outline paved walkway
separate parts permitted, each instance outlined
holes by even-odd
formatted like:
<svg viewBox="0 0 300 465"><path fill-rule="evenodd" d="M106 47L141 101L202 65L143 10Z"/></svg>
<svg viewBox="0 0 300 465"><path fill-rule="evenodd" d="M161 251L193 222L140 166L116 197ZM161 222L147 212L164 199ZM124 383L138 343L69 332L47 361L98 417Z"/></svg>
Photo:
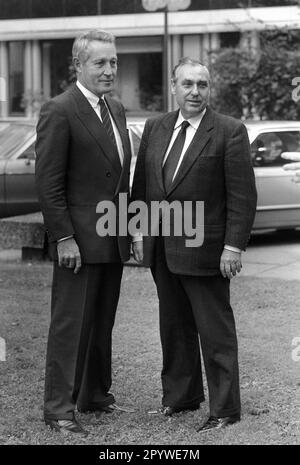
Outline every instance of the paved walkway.
<svg viewBox="0 0 300 465"><path fill-rule="evenodd" d="M273 278L278 278L288 280L300 280L300 229L293 231L279 231L259 232L253 234L247 251L243 253L243 275L250 276Z"/></svg>
<svg viewBox="0 0 300 465"><path fill-rule="evenodd" d="M269 246L250 248L243 254L243 275L250 276L274 278L278 278L286 280L300 280L300 243L298 244Z"/></svg>
<svg viewBox="0 0 300 465"><path fill-rule="evenodd" d="M287 280L300 280L300 230L286 233L282 233L272 232L267 234L258 233L253 235L247 251L243 253L243 266L242 275L247 276L273 278L277 278ZM21 250L6 249L0 251L0 263L7 262L21 261ZM130 264L134 264L133 259Z"/></svg>

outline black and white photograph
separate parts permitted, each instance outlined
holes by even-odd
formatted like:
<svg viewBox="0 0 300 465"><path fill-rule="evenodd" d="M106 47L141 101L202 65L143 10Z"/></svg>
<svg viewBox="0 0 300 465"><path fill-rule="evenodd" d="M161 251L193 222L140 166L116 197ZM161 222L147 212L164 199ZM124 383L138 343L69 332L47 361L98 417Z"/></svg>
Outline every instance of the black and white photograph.
<svg viewBox="0 0 300 465"><path fill-rule="evenodd" d="M300 0L0 0L0 449L20 451L22 446L47 446L49 458L60 458L57 446L88 446L69 456L93 462L200 461L207 446L300 446Z"/></svg>

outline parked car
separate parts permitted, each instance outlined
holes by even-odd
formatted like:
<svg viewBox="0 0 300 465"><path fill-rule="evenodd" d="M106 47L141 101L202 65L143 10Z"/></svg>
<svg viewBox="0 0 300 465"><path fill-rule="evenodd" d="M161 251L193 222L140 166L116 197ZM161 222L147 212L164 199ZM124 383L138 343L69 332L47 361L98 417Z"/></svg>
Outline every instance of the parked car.
<svg viewBox="0 0 300 465"><path fill-rule="evenodd" d="M295 228L300 226L300 189L295 183L291 182L292 174L283 170L282 166L288 162L281 157L282 152L296 152L300 151L300 122L288 121L259 121L255 122L245 122L248 132L251 145L251 155L254 168L258 195L257 211L253 229L263 229L267 228L286 229Z"/></svg>
<svg viewBox="0 0 300 465"><path fill-rule="evenodd" d="M11 118L0 120L0 218L8 217L32 213L40 211L35 186L35 151L36 129L36 121L19 118L17 119ZM133 152L135 156L133 157L131 175L131 183L132 180L136 157L144 126L145 118L138 117L129 119L129 134Z"/></svg>
<svg viewBox="0 0 300 465"><path fill-rule="evenodd" d="M258 196L257 212L253 229L280 228L286 229L300 227L300 187L291 182L292 174L282 169L282 165L287 162L281 158L281 152L300 152L300 122L276 121L258 121L245 123L248 131L251 145L251 155L255 173ZM35 160L35 154L34 147L36 135L34 121L9 119L0 121L0 217L7 217L39 211L34 182ZM128 117L128 124L129 132L133 153L131 176L132 180L135 163L146 117Z"/></svg>
<svg viewBox="0 0 300 465"><path fill-rule="evenodd" d="M34 147L36 136L35 123L31 121L9 119L0 121L0 218L35 212L39 210L36 192L34 175L35 171L35 152Z"/></svg>

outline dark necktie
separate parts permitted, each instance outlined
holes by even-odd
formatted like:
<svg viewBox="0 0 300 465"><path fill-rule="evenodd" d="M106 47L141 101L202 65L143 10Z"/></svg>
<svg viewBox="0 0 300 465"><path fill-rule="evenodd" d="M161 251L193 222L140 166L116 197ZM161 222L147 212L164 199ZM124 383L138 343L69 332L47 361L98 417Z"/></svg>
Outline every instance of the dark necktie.
<svg viewBox="0 0 300 465"><path fill-rule="evenodd" d="M101 116L102 122L106 130L114 145L117 147L117 145L114 133L113 128L109 114L106 104L103 98L100 98L99 101Z"/></svg>
<svg viewBox="0 0 300 465"><path fill-rule="evenodd" d="M165 190L168 191L172 183L173 178L183 149L186 137L186 128L190 125L188 121L182 121L181 128L172 146L165 163L163 167L163 178L164 182Z"/></svg>

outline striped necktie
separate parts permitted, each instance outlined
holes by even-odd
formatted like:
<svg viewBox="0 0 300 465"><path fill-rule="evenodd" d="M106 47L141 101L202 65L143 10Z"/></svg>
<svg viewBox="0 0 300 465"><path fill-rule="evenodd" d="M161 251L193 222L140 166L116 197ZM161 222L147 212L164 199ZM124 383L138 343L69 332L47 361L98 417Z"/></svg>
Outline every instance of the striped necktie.
<svg viewBox="0 0 300 465"><path fill-rule="evenodd" d="M106 130L106 131L116 148L117 146L117 145L114 133L113 128L109 114L108 109L105 102L103 98L100 98L99 101L101 116L102 122Z"/></svg>
<svg viewBox="0 0 300 465"><path fill-rule="evenodd" d="M173 181L174 174L176 170L179 161L184 145L186 137L186 130L190 123L186 120L181 123L181 128L171 148L167 158L163 167L163 178L164 182L165 190L168 191Z"/></svg>

